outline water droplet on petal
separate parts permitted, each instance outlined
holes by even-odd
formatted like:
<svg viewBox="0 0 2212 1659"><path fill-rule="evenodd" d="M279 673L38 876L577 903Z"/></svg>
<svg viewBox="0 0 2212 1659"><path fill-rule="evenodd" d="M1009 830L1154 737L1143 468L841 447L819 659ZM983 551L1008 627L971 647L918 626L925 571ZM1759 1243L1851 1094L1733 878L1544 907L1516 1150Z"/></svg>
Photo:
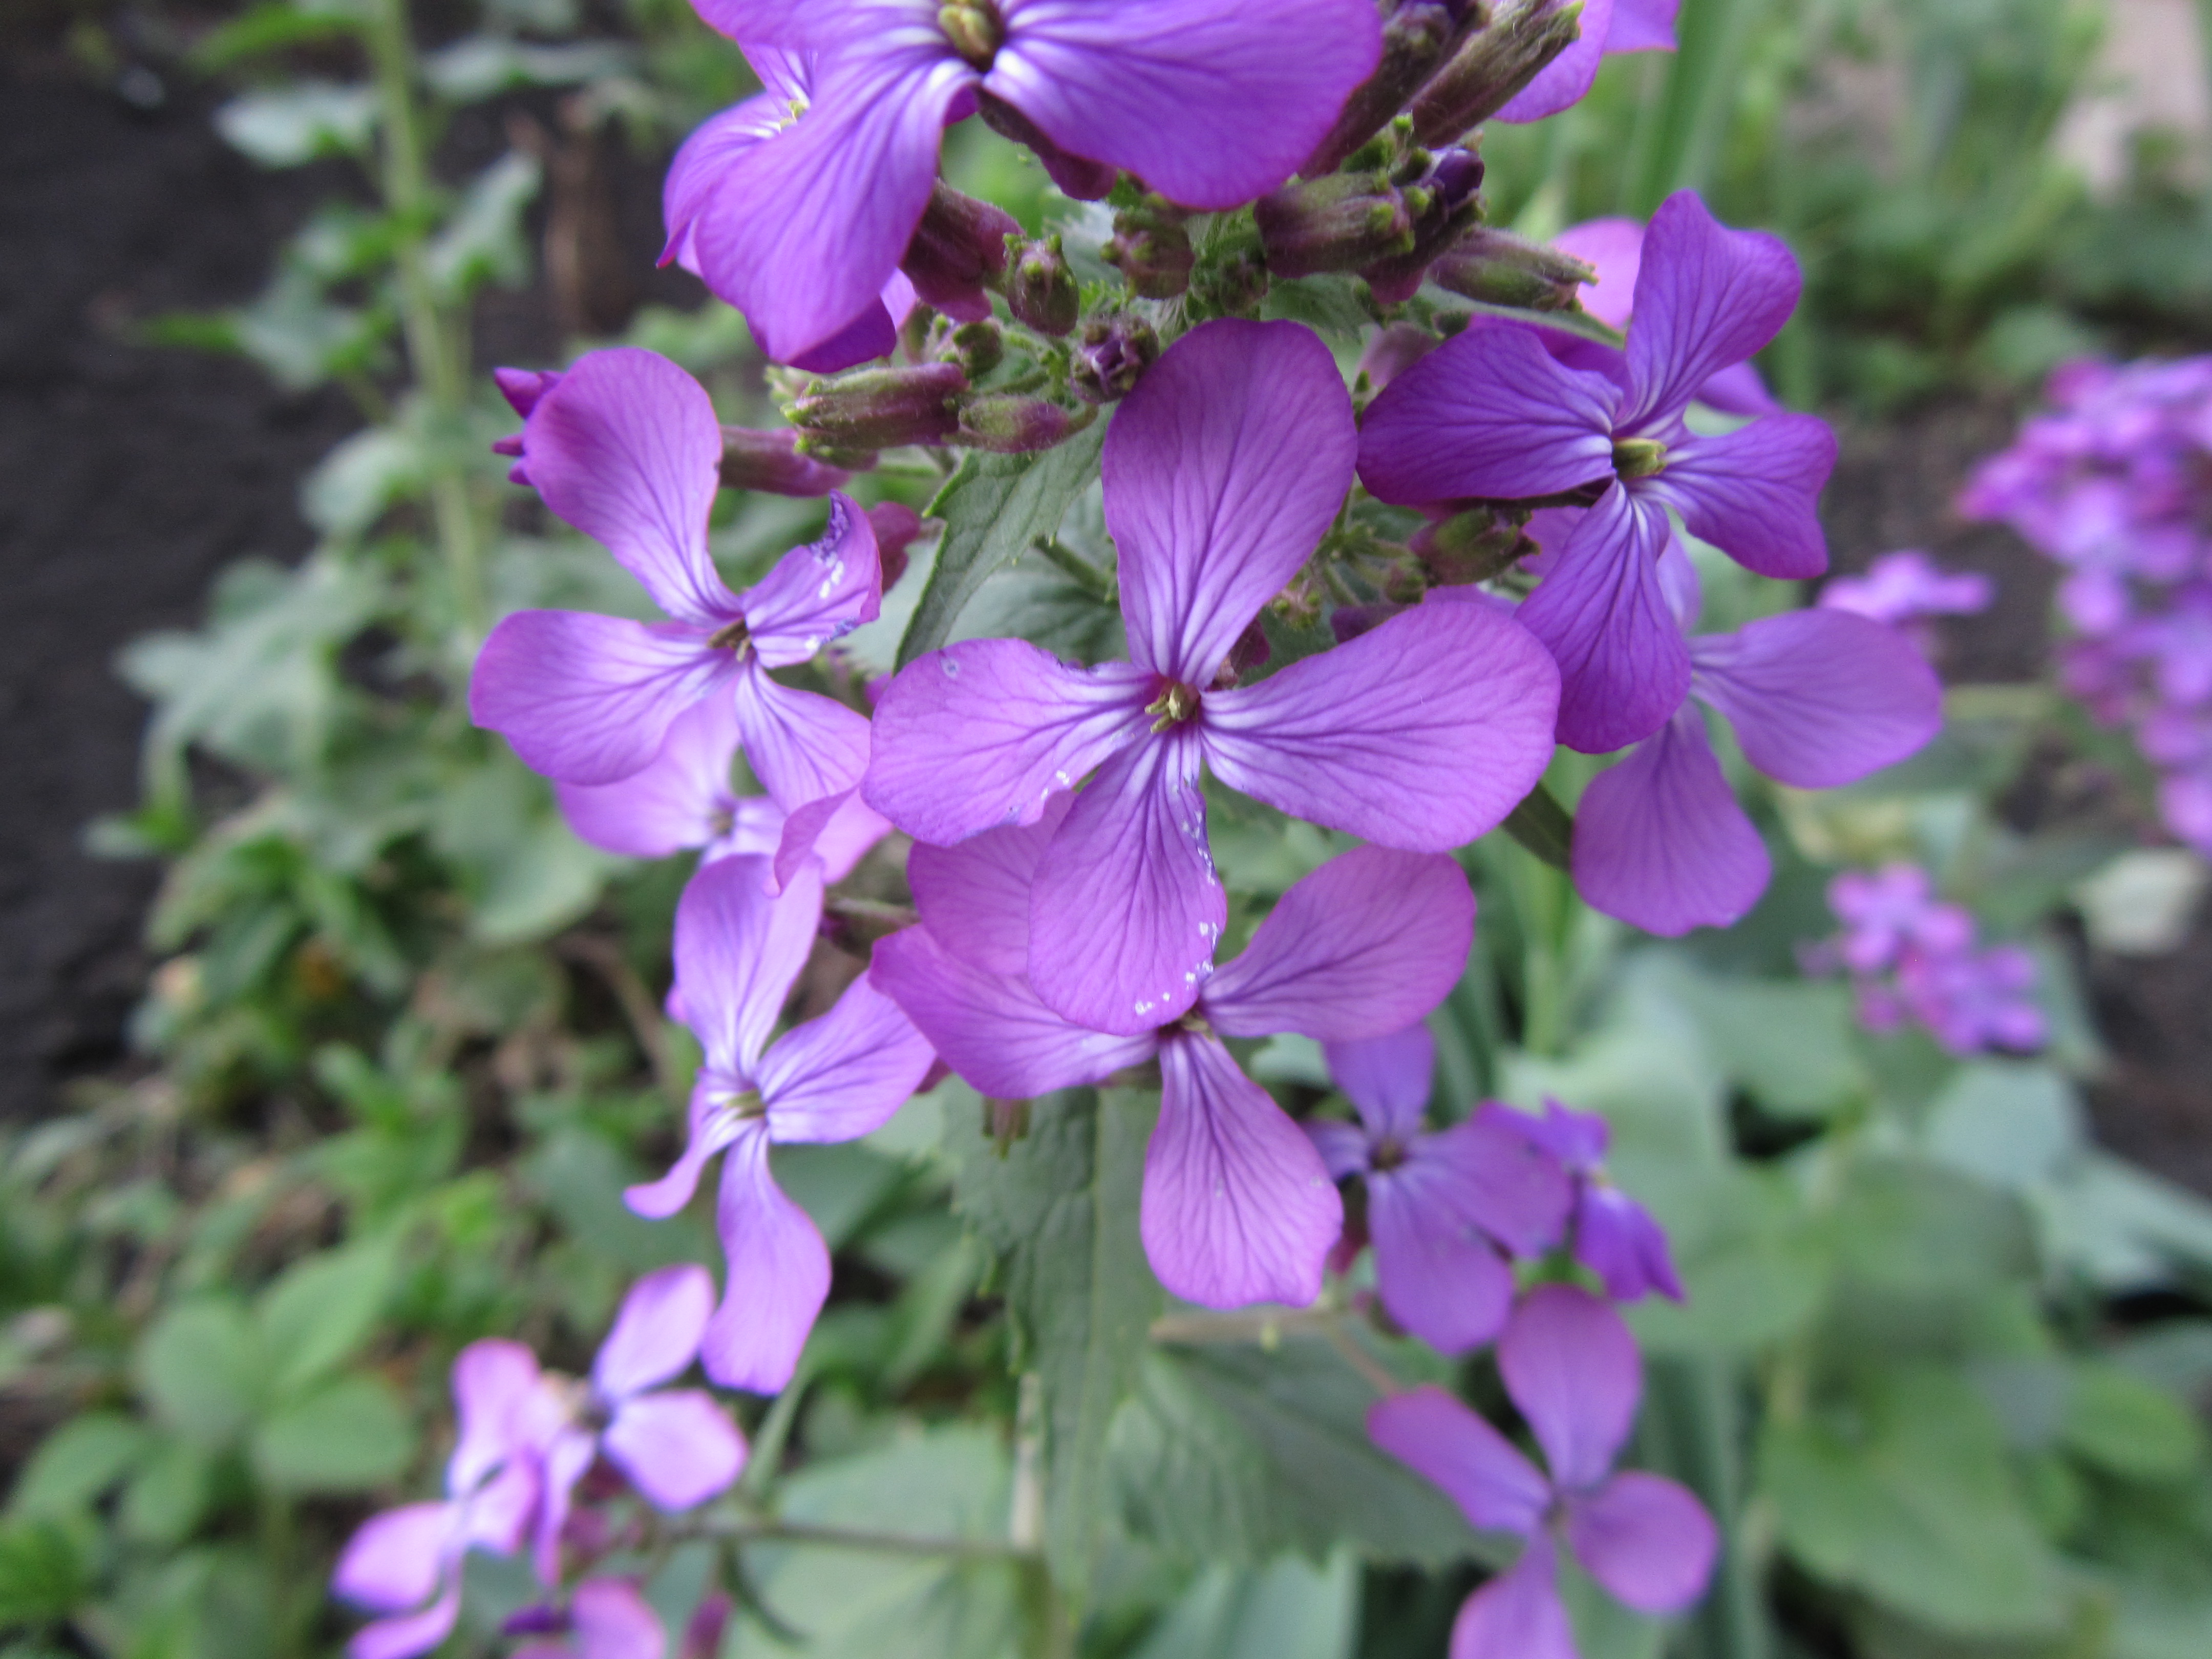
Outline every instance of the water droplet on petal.
<svg viewBox="0 0 2212 1659"><path fill-rule="evenodd" d="M947 678L957 678L960 672L958 661L947 656L939 659L942 672Z"/></svg>

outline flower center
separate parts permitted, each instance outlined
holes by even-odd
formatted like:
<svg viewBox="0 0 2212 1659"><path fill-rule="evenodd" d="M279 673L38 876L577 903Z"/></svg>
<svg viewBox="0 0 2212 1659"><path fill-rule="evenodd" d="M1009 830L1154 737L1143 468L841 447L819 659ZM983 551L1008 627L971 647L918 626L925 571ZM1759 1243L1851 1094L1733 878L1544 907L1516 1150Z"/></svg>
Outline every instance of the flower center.
<svg viewBox="0 0 2212 1659"><path fill-rule="evenodd" d="M749 634L745 620L740 616L709 635L708 644L712 648L730 650L742 655L749 646Z"/></svg>
<svg viewBox="0 0 2212 1659"><path fill-rule="evenodd" d="M1407 1150L1395 1138L1387 1138L1372 1150L1370 1156L1370 1166L1378 1173L1389 1171L1397 1168L1407 1161Z"/></svg>
<svg viewBox="0 0 2212 1659"><path fill-rule="evenodd" d="M1156 700L1144 709L1145 714L1154 717L1151 730L1158 733L1196 718L1200 704L1200 695L1195 688L1179 682L1168 682Z"/></svg>
<svg viewBox="0 0 2212 1659"><path fill-rule="evenodd" d="M757 1090L746 1089L725 1097L714 1103L714 1110L724 1121L732 1126L766 1116L766 1105Z"/></svg>
<svg viewBox="0 0 2212 1659"><path fill-rule="evenodd" d="M1654 440L1637 438L1617 441L1613 447L1613 465L1617 476L1623 480L1632 480L1656 476L1663 471L1667 463L1667 450L1663 445Z"/></svg>
<svg viewBox="0 0 2212 1659"><path fill-rule="evenodd" d="M993 0L951 0L939 8L938 20L940 29L960 58L979 70L988 70L1006 39L1005 23Z"/></svg>

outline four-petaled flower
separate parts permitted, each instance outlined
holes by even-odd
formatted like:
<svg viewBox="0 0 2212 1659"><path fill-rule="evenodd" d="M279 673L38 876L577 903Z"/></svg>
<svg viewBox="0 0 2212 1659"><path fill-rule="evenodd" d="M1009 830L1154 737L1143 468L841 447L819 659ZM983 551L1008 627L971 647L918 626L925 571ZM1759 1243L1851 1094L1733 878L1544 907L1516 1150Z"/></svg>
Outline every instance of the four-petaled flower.
<svg viewBox="0 0 2212 1659"><path fill-rule="evenodd" d="M1547 1100L1540 1118L1493 1102L1480 1108L1474 1121L1522 1136L1545 1150L1566 1174L1571 1184L1571 1249L1575 1259L1599 1278L1609 1297L1618 1301L1636 1301L1655 1290L1679 1302L1685 1294L1673 1264L1666 1233L1647 1209L1607 1179L1604 1165L1611 1133L1605 1118L1596 1114L1573 1111L1555 1100Z"/></svg>

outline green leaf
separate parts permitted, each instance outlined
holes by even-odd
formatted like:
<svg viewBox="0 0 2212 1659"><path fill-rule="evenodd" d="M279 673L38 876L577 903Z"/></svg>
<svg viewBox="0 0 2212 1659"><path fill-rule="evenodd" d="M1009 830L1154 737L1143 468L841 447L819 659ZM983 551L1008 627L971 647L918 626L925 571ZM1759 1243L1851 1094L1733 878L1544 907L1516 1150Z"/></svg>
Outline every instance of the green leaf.
<svg viewBox="0 0 2212 1659"><path fill-rule="evenodd" d="M1168 1611L1133 1659L1352 1659L1358 1630L1359 1580L1356 1557L1340 1549L1320 1565L1288 1555L1257 1570L1217 1565L1206 1569Z"/></svg>
<svg viewBox="0 0 2212 1659"><path fill-rule="evenodd" d="M125 1492L118 1518L125 1536L159 1549L173 1549L188 1537L208 1510L217 1453L182 1437L167 1437L159 1442L141 1462Z"/></svg>
<svg viewBox="0 0 2212 1659"><path fill-rule="evenodd" d="M1854 1168L1834 1212L1839 1265L1861 1290L1880 1298L1924 1298L1979 1293L2002 1281L2028 1276L2034 1268L2033 1242L2027 1212L2014 1198L1938 1167L1893 1158L1869 1158Z"/></svg>
<svg viewBox="0 0 2212 1659"><path fill-rule="evenodd" d="M1158 1105L1147 1092L1068 1091L1034 1103L1029 1132L1003 1152L983 1132L978 1102L957 1102L947 1116L947 1148L957 1164L955 1204L1005 1261L1003 1285L1018 1346L1016 1363L1037 1372L1042 1384L1045 1412L1046 1544L1057 1579L1079 1597L1089 1583L1105 1534L1108 1436L1116 1411L1136 1389L1151 1325L1164 1301L1139 1237L1137 1220L1146 1146Z"/></svg>
<svg viewBox="0 0 2212 1659"><path fill-rule="evenodd" d="M41 1519L14 1522L0 1528L0 1626L38 1624L65 1618L89 1595L93 1588L85 1552L76 1531L56 1520Z"/></svg>
<svg viewBox="0 0 2212 1659"><path fill-rule="evenodd" d="M1923 1131L1930 1154L1942 1164L1996 1186L2030 1190L2062 1171L2085 1141L2082 1110L2071 1083L2051 1066L2032 1062L1984 1060L1961 1066L1931 1103Z"/></svg>
<svg viewBox="0 0 2212 1659"><path fill-rule="evenodd" d="M2187 1476L2197 1467L2204 1450L2202 1427L2186 1407L2154 1385L2113 1365L2087 1363L2077 1367L2064 1408L2061 1433L2066 1445L2084 1461L2125 1479L2155 1482L2176 1480Z"/></svg>
<svg viewBox="0 0 2212 1659"><path fill-rule="evenodd" d="M292 1264L259 1297L256 1310L264 1349L271 1367L270 1386L272 1397L286 1396L343 1365L368 1337L382 1310L397 1265L398 1237L388 1236L311 1256Z"/></svg>
<svg viewBox="0 0 2212 1659"><path fill-rule="evenodd" d="M500 36L477 33L423 58L424 80L441 96L453 102L473 102L504 91L526 87L574 85L631 71L637 66L635 50L616 43L594 41L557 45L538 45Z"/></svg>
<svg viewBox="0 0 2212 1659"><path fill-rule="evenodd" d="M901 667L945 643L961 611L988 577L1030 547L1037 538L1056 535L1067 508L1097 475L1107 421L1103 416L1066 442L1042 453L1008 456L971 451L928 507L928 514L945 521L931 575L898 650Z"/></svg>
<svg viewBox="0 0 2212 1659"><path fill-rule="evenodd" d="M255 1470L269 1484L294 1492L350 1492L372 1488L398 1477L413 1456L415 1430L391 1387L374 1375L358 1374L345 1377L268 1418L253 1434L251 1450Z"/></svg>
<svg viewBox="0 0 2212 1659"><path fill-rule="evenodd" d="M473 180L446 224L422 251L425 274L441 298L448 303L459 302L488 281L511 287L528 279L532 261L524 230L524 215L539 191L543 169L535 157L511 151Z"/></svg>
<svg viewBox="0 0 2212 1659"><path fill-rule="evenodd" d="M265 1358L254 1326L243 1309L229 1301L202 1301L175 1307L161 1316L141 1340L133 1364L137 1382L161 1419L203 1445L216 1449L233 1442L256 1413L265 1382Z"/></svg>
<svg viewBox="0 0 2212 1659"><path fill-rule="evenodd" d="M1686 978L1683 988L1719 1066L1765 1109L1778 1117L1822 1119L1849 1103L1869 1086L1869 1079L1858 1057L1855 1007L1849 988L1835 983L1697 977Z"/></svg>
<svg viewBox="0 0 2212 1659"><path fill-rule="evenodd" d="M45 1437L16 1479L9 1503L9 1514L22 1518L56 1518L79 1512L94 1503L125 1475L144 1450L150 1436L144 1425L117 1412L93 1412L73 1418Z"/></svg>
<svg viewBox="0 0 2212 1659"><path fill-rule="evenodd" d="M389 506L422 484L426 464L422 444L413 433L392 427L373 427L346 439L329 453L301 484L301 511L313 526L339 538L354 537L368 530Z"/></svg>
<svg viewBox="0 0 2212 1659"><path fill-rule="evenodd" d="M318 43L358 29L361 21L349 9L326 4L312 7L295 6L284 0L267 0L214 29L195 44L186 57L189 63L202 73L214 73L251 57L306 44Z"/></svg>
<svg viewBox="0 0 2212 1659"><path fill-rule="evenodd" d="M222 106L215 114L216 126L225 140L261 166L274 168L289 167L326 156L366 154L374 135L378 109L375 88L363 85L349 86L311 80L281 88L246 94Z"/></svg>
<svg viewBox="0 0 2212 1659"><path fill-rule="evenodd" d="M623 1190L641 1176L606 1139L585 1128L568 1127L555 1131L522 1166L521 1175L550 1209L568 1237L588 1255L636 1274L684 1261L701 1260L711 1247L702 1229L684 1219L650 1222L627 1208Z"/></svg>

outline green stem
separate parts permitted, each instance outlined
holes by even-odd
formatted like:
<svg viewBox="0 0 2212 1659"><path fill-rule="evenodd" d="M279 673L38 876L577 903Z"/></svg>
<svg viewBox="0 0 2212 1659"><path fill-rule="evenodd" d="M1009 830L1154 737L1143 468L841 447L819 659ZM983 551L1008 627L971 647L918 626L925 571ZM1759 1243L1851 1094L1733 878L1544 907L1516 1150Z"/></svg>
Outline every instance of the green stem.
<svg viewBox="0 0 2212 1659"><path fill-rule="evenodd" d="M885 1553L1022 1561L1033 1559L1035 1552L1003 1540L900 1534L785 1521L706 1521L672 1528L670 1535L712 1539L739 1543L788 1543Z"/></svg>
<svg viewBox="0 0 2212 1659"><path fill-rule="evenodd" d="M1031 544L1033 550L1072 579L1101 603L1111 605L1116 602L1116 585L1114 576L1051 537L1040 537Z"/></svg>
<svg viewBox="0 0 2212 1659"><path fill-rule="evenodd" d="M1508 855L1511 890L1521 923L1523 957L1523 1025L1521 1046L1534 1056L1555 1056L1562 1052L1567 1034L1568 993L1568 940L1572 925L1575 898L1568 875L1515 842Z"/></svg>
<svg viewBox="0 0 2212 1659"><path fill-rule="evenodd" d="M1634 215L1647 217L1671 192L1684 188L1701 189L1709 184L1734 112L1739 72L1746 48L1765 0L1685 0L1678 21L1679 49L1671 62L1655 137L1643 153L1632 197Z"/></svg>

